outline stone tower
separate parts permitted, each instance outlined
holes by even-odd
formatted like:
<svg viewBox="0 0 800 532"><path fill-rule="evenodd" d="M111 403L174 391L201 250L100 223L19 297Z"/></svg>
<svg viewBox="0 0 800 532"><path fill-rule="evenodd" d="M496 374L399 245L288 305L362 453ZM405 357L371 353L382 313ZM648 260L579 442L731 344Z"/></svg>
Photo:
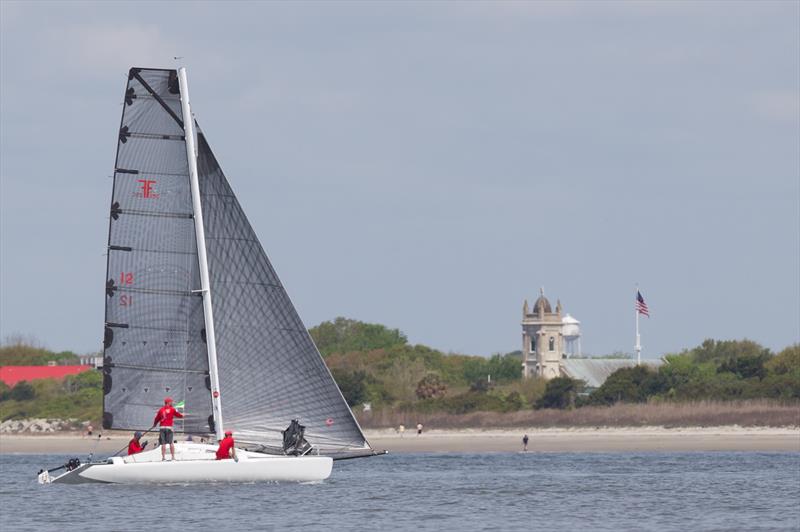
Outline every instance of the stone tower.
<svg viewBox="0 0 800 532"><path fill-rule="evenodd" d="M562 306L558 300L554 313L549 301L544 295L544 290L540 288L540 295L531 309L526 300L523 307L522 333L523 341L523 358L522 369L524 378L535 376L551 379L561 375L561 360L564 356L564 339L562 333Z"/></svg>

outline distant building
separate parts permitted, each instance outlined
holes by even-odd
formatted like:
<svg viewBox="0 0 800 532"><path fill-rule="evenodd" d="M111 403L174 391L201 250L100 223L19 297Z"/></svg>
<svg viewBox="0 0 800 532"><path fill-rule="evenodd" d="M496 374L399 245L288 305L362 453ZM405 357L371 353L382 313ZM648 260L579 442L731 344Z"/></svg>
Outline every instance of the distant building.
<svg viewBox="0 0 800 532"><path fill-rule="evenodd" d="M523 378L540 377L548 380L556 377L565 376L586 382L587 388L598 388L615 371L622 368L636 366L636 361L632 359L595 359L581 358L581 341L580 322L568 314L563 315L563 308L559 300L554 310L544 294L544 290L540 288L540 294L531 309L526 299L523 306L522 335L523 350L522 365ZM661 361L649 361L645 363L652 366L660 365Z"/></svg>
<svg viewBox="0 0 800 532"><path fill-rule="evenodd" d="M10 387L15 385L18 381L30 381L40 379L62 379L68 375L73 375L95 369L91 366L84 365L56 366L0 366L0 380Z"/></svg>
<svg viewBox="0 0 800 532"><path fill-rule="evenodd" d="M102 368L103 364L103 355L93 354L91 355L80 355L79 360L81 365L90 365L96 368Z"/></svg>
<svg viewBox="0 0 800 532"><path fill-rule="evenodd" d="M522 369L524 378L535 376L551 379L561 375L561 361L565 356L565 345L563 333L562 308L559 300L554 311L542 288L540 294L533 306L533 310L529 307L526 299L523 306L522 332L523 344L523 356Z"/></svg>

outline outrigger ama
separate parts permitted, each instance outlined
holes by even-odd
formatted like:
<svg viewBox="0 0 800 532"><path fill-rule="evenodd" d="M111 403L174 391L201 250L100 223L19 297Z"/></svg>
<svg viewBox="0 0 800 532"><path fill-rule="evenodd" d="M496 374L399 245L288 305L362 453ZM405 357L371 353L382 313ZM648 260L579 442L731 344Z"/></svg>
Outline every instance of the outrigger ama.
<svg viewBox="0 0 800 532"><path fill-rule="evenodd" d="M173 428L175 432L221 439L226 426L235 429L238 460L215 460L216 445L194 442L175 442L175 460L162 462L159 448L128 456L114 456L99 462L80 463L78 459L40 474L40 481L62 483L104 482L117 483L214 481L304 481L325 479L330 475L333 460L375 455L291 302L192 113L185 69L132 68L129 72L118 139L109 222L105 307L103 386L103 429L146 430L166 394L187 413ZM67 472L51 478L50 473L61 468Z"/></svg>

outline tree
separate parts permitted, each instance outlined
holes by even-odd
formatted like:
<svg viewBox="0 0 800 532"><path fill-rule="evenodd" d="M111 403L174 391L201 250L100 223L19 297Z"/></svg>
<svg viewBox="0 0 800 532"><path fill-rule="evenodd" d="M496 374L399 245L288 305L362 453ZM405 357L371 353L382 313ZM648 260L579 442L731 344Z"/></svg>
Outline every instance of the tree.
<svg viewBox="0 0 800 532"><path fill-rule="evenodd" d="M590 404L610 405L619 402L645 402L649 396L667 391L667 378L643 365L622 368L611 374L601 386L590 395Z"/></svg>
<svg viewBox="0 0 800 532"><path fill-rule="evenodd" d="M722 373L729 372L734 374L741 379L755 378L762 379L766 376L767 371L765 367L765 363L770 358L769 354L763 353L752 355L740 355L725 361L718 367L717 372Z"/></svg>
<svg viewBox="0 0 800 532"><path fill-rule="evenodd" d="M522 354L519 350L504 355L498 354L493 355L489 360L487 366L487 373L492 376L492 381L503 382L509 382L519 380L522 378L521 366Z"/></svg>
<svg viewBox="0 0 800 532"><path fill-rule="evenodd" d="M333 370L332 374L348 405L352 407L361 403L366 399L366 382L367 376L364 371L345 372Z"/></svg>
<svg viewBox="0 0 800 532"><path fill-rule="evenodd" d="M787 347L764 364L768 371L774 374L785 374L800 370L800 342Z"/></svg>
<svg viewBox="0 0 800 532"><path fill-rule="evenodd" d="M406 335L397 329L389 329L383 325L366 323L337 316L334 321L326 321L310 329L309 332L323 356L335 353L344 353L352 351L365 351L407 344Z"/></svg>
<svg viewBox="0 0 800 532"><path fill-rule="evenodd" d="M35 391L32 385L25 381L20 381L12 388L9 394L10 399L17 401L25 401L34 399L35 395Z"/></svg>
<svg viewBox="0 0 800 532"><path fill-rule="evenodd" d="M548 408L563 409L573 406L575 397L579 390L579 382L567 377L557 377L548 381L545 391L542 397L535 402L534 409Z"/></svg>
<svg viewBox="0 0 800 532"><path fill-rule="evenodd" d="M419 382L416 389L416 396L420 399L435 399L444 397L447 392L447 386L441 380L437 374L430 373L421 380Z"/></svg>
<svg viewBox="0 0 800 532"><path fill-rule="evenodd" d="M747 339L739 340L723 340L719 341L711 339L705 339L701 345L690 350L689 351L695 362L701 363L708 362L712 362L718 365L730 360L742 357L763 356L768 358L771 354L769 350L757 343Z"/></svg>

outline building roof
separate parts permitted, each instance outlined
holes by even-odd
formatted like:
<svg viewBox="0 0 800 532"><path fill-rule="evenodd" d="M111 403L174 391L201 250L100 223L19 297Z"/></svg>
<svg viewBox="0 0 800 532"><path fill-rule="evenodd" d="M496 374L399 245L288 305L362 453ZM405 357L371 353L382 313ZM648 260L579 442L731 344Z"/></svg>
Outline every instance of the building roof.
<svg viewBox="0 0 800 532"><path fill-rule="evenodd" d="M600 387L609 376L616 371L623 368L632 367L636 366L636 361L632 359L579 359L573 358L561 360L561 365L563 372L570 378L581 380L586 382L587 387L594 388ZM643 365L647 365L653 367L657 367L664 363L660 360L641 361Z"/></svg>
<svg viewBox="0 0 800 532"><path fill-rule="evenodd" d="M535 302L533 306L533 314L538 312L540 302L544 302L544 312L548 313L552 313L552 309L550 303L544 295L540 295Z"/></svg>
<svg viewBox="0 0 800 532"><path fill-rule="evenodd" d="M61 379L68 375L78 374L95 368L90 365L69 365L67 366L0 366L0 380L9 386L14 386L17 382L51 378L52 379Z"/></svg>

